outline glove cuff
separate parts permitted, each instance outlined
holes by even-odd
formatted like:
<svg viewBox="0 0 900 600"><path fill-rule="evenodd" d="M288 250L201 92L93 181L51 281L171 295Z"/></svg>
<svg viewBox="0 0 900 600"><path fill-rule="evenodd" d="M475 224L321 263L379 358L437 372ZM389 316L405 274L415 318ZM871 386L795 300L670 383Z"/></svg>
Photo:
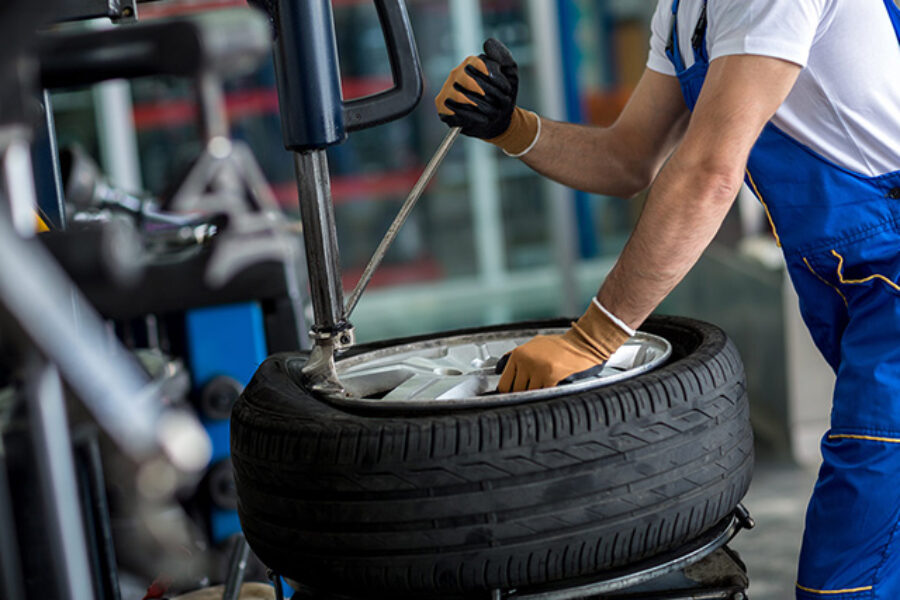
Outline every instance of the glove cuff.
<svg viewBox="0 0 900 600"><path fill-rule="evenodd" d="M514 157L522 156L532 149L539 139L541 128L540 119L536 113L515 107L511 116L510 125L503 134L486 140L502 149L507 154Z"/></svg>
<svg viewBox="0 0 900 600"><path fill-rule="evenodd" d="M594 298L583 316L573 323L570 331L565 335L575 337L572 341L594 356L598 363L607 361L618 348L634 335L635 331L613 315Z"/></svg>

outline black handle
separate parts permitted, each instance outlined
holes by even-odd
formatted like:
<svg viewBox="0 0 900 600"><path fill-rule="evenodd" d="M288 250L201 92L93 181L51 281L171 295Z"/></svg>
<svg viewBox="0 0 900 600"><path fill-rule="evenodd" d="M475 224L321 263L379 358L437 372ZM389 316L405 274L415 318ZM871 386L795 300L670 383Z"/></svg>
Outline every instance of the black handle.
<svg viewBox="0 0 900 600"><path fill-rule="evenodd" d="M404 0L374 0L381 25L390 62L394 84L393 88L373 95L344 102L345 129L350 132L370 127L403 117L413 110L422 98L424 86L419 56Z"/></svg>
<svg viewBox="0 0 900 600"><path fill-rule="evenodd" d="M348 132L374 126L407 115L416 105L424 92L420 63L404 0L374 0L384 35L392 72L394 85L391 89L369 96L344 102L341 96L340 77L331 0L248 0L254 5L268 12L273 24L276 43L274 52L284 144L287 149L295 151L319 150L345 141Z"/></svg>

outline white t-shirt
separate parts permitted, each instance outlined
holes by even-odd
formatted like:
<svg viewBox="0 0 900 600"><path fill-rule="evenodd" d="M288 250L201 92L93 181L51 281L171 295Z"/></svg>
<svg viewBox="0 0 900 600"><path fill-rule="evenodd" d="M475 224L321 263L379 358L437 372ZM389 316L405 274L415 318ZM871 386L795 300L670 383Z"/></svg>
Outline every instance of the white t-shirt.
<svg viewBox="0 0 900 600"><path fill-rule="evenodd" d="M790 61L804 67L795 86L772 120L775 125L802 143L845 168L870 176L900 170L900 45L883 0L708 0L708 22L707 45L711 60L727 55L746 54L770 56ZM672 23L672 0L661 0L653 19L649 69L673 76L675 71L665 52ZM682 0L679 12L679 40L685 64L689 66L694 63L691 38L699 18L703 0Z"/></svg>

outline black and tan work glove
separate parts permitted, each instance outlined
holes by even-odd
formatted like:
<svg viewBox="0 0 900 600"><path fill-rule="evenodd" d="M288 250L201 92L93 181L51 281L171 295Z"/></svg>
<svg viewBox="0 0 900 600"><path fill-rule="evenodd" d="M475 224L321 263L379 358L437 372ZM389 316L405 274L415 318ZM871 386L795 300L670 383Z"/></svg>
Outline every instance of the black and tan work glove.
<svg viewBox="0 0 900 600"><path fill-rule="evenodd" d="M496 145L512 156L522 156L534 146L540 134L540 119L534 112L524 110L516 106L518 87L518 67L509 50L498 40L491 38L484 43L484 53L476 57L471 55L451 72L435 101L440 119L451 127L460 127L463 134L482 139Z"/></svg>
<svg viewBox="0 0 900 600"><path fill-rule="evenodd" d="M508 356L498 387L501 393L516 392L546 388L599 373L603 365L621 345L636 333L601 306L595 297L582 317L572 324L571 328L561 335L538 336L512 351Z"/></svg>

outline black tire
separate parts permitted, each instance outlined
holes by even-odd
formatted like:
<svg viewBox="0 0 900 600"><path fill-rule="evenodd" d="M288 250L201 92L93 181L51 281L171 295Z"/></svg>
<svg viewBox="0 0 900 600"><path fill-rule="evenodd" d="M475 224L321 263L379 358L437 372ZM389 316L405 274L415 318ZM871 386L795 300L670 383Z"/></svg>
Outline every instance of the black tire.
<svg viewBox="0 0 900 600"><path fill-rule="evenodd" d="M319 589L360 597L450 596L497 588L508 589L591 575L669 550L691 540L727 516L744 496L751 478L753 447L742 363L732 342L715 326L682 318L652 317L642 329L666 337L676 349L672 360L660 369L618 384L540 402L439 414L392 415L352 412L318 400L296 382L300 362L282 354L265 361L232 410L231 445L243 530L252 548L265 564L284 576ZM545 328L566 323L541 323Z"/></svg>

